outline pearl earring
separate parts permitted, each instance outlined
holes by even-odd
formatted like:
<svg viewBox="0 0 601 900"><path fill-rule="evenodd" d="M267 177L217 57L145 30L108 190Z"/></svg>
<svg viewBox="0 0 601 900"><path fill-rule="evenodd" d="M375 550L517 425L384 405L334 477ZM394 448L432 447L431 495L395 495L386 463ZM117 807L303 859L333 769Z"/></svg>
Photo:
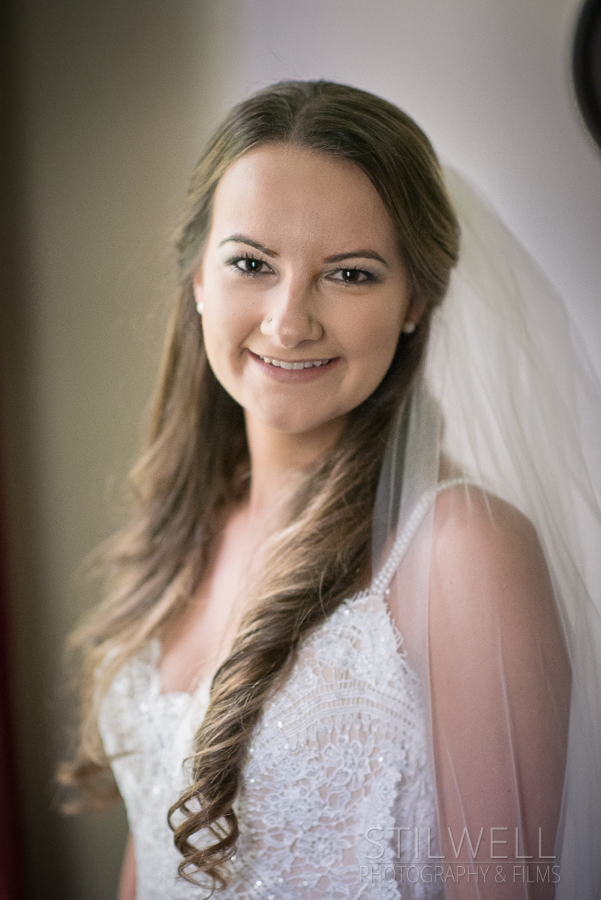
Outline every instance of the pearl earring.
<svg viewBox="0 0 601 900"><path fill-rule="evenodd" d="M198 314L202 316L204 309L204 305L202 301L198 301L196 304L196 309L197 307Z"/></svg>
<svg viewBox="0 0 601 900"><path fill-rule="evenodd" d="M416 327L416 323L408 321L403 324L401 331L405 334L411 334L415 331Z"/></svg>

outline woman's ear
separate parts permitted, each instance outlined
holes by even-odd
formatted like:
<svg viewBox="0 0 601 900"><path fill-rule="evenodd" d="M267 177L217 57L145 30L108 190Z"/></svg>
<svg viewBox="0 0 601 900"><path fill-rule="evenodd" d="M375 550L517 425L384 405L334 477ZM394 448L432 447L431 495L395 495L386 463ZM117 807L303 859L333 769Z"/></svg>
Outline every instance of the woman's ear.
<svg viewBox="0 0 601 900"><path fill-rule="evenodd" d="M416 298L412 298L409 308L408 316L417 326L426 311L427 304L423 298Z"/></svg>
<svg viewBox="0 0 601 900"><path fill-rule="evenodd" d="M193 291L197 309L199 314L202 315L204 310L203 296L204 298L203 284L202 267L199 268L194 275L193 280Z"/></svg>
<svg viewBox="0 0 601 900"><path fill-rule="evenodd" d="M412 299L406 312L402 328L402 332L406 334L410 334L414 332L420 321L426 309L426 303L422 300Z"/></svg>

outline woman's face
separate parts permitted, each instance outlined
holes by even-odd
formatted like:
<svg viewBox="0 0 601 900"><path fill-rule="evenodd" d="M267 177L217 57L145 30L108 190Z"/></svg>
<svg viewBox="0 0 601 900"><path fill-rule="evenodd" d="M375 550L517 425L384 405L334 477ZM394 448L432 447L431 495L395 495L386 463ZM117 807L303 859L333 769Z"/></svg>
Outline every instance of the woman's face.
<svg viewBox="0 0 601 900"><path fill-rule="evenodd" d="M393 225L379 195L365 174L353 164L303 149L273 144L254 149L232 164L219 183L214 200L213 220L203 260L194 278L195 300L203 304L203 334L209 361L217 378L253 422L280 432L305 433L328 426L338 430L347 414L365 400L381 382L392 360L403 322L418 319L410 303L408 281Z"/></svg>

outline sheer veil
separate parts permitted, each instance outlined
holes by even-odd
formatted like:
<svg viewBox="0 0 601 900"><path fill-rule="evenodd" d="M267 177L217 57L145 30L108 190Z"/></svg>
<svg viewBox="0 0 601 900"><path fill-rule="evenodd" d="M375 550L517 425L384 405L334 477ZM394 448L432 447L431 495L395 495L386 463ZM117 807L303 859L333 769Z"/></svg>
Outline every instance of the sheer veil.
<svg viewBox="0 0 601 900"><path fill-rule="evenodd" d="M601 897L601 387L560 299L521 246L460 175L448 169L444 176L461 225L460 260L444 302L434 316L426 366L408 404L399 412L383 465L374 518L373 553L376 570L397 530L405 524L426 492L437 499L425 513L399 566L390 595L390 611L403 637L403 648L420 679L438 793L442 849L450 820L475 837L485 828L481 847L465 842L456 860L495 865L498 850L504 884L472 880L465 897L547 897L545 878L554 883L557 899ZM470 564L470 584L481 585L482 614L473 602L458 611L462 632L448 629L442 641L432 633L432 568L438 506L446 492L464 517L483 522L483 507L493 523L499 518L498 509L517 509L535 528L550 575L558 625L554 632L555 610L540 602L525 614L512 596L512 573L500 567L501 578L494 579L478 540ZM545 766L560 773L566 773L555 811L544 806ZM437 689L435 684L435 646L447 647L454 677ZM487 781L497 777L507 796L485 811ZM467 485L436 492L442 478L460 473ZM557 634L563 634L570 667L562 666ZM566 750L567 706L561 698L569 692L571 666L571 692ZM453 879L443 887L447 897L459 896ZM530 543L536 556L536 542L523 530L519 546ZM550 827L557 834L554 849L544 839ZM532 757L537 749L542 772L534 774ZM495 828L493 845L484 846L490 828ZM513 847L504 859L501 838ZM453 659L453 640L460 644Z"/></svg>

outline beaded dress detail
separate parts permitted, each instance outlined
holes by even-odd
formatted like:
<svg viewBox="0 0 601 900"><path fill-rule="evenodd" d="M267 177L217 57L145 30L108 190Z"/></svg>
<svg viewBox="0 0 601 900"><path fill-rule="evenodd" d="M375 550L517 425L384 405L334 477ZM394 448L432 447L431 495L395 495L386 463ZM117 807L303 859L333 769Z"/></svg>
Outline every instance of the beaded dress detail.
<svg viewBox="0 0 601 900"><path fill-rule="evenodd" d="M443 483L422 497L370 588L347 599L301 646L289 678L264 709L253 736L236 806L241 831L227 889L215 895L226 900L401 900L431 900L442 887L431 877L438 852L434 787L427 756L425 720L418 682L402 650L402 640L390 617L386 601L389 582L437 491L464 479ZM175 847L166 814L192 778L186 761L209 703L210 683L202 681L193 693L161 693L158 665L161 644L155 639L119 671L103 701L99 721L100 732L125 804L134 841L137 867L137 900L198 900L209 893L176 877L181 856Z"/></svg>

